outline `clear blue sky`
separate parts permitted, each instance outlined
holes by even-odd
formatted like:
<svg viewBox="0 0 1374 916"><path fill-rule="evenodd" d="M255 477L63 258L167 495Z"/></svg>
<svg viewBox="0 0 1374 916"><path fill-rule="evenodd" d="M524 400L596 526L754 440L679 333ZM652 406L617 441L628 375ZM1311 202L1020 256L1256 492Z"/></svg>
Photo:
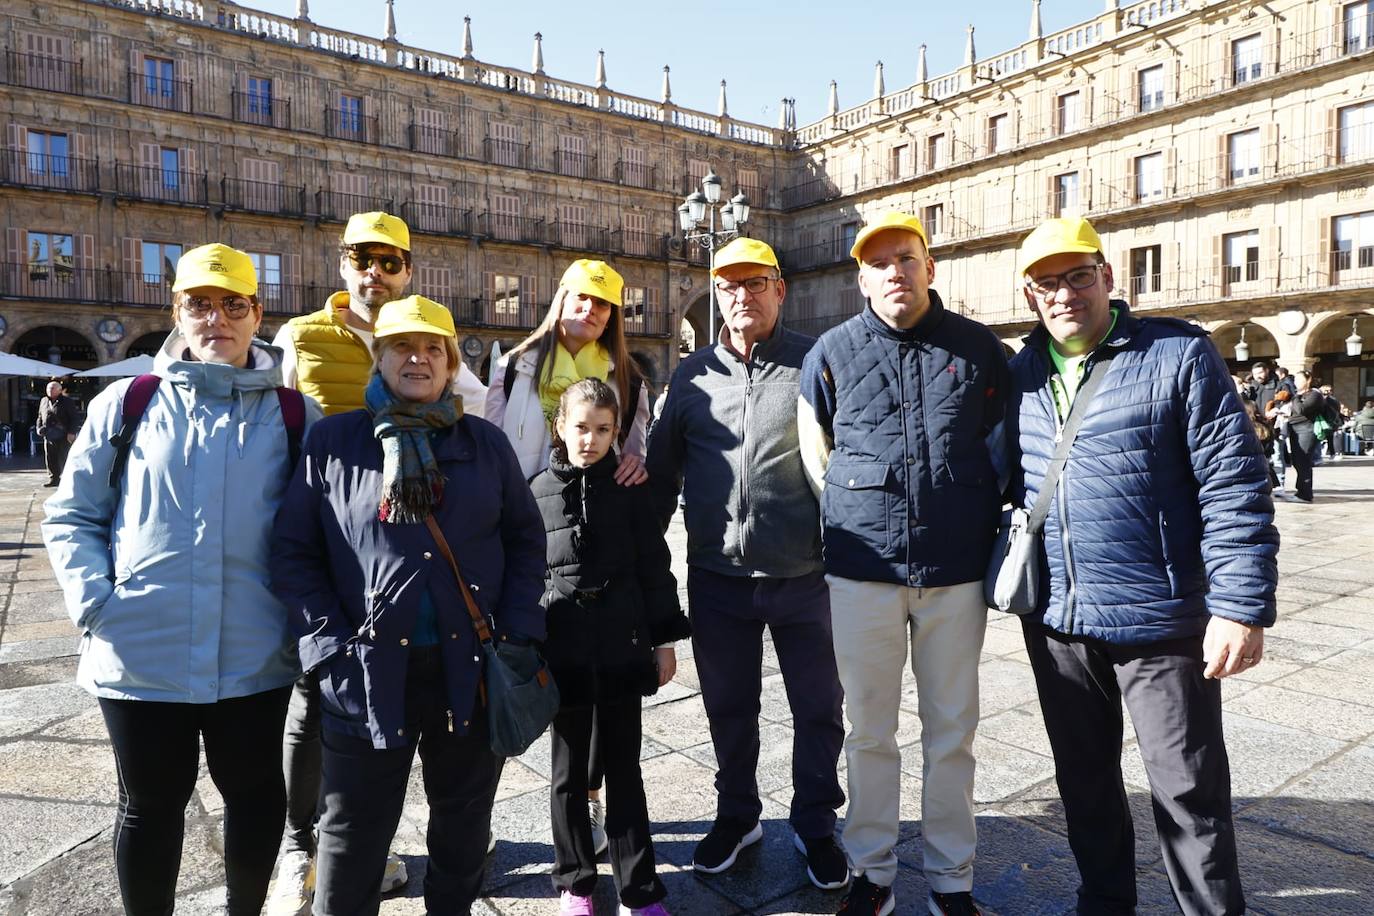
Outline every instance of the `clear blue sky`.
<svg viewBox="0 0 1374 916"><path fill-rule="evenodd" d="M875 63L882 59L889 93L915 81L919 44L926 43L931 78L950 71L962 64L968 24L973 23L979 60L1001 53L1027 40L1032 4L1029 0L983 0L961 3L916 0L877 2L873 0L724 2L716 0L680 3L529 0L395 0L398 38L410 46L457 55L460 49L463 15L472 17L475 56L488 63L529 69L535 31L542 32L545 70L552 77L592 83L597 49L605 49L609 87L657 100L664 66L670 65L674 102L714 113L721 79L727 80L730 115L741 119L775 125L782 96L796 97L798 122L804 125L825 116L829 81L837 79L841 109L871 98ZM384 0L313 0L309 12L315 23L381 38L385 18ZM1100 14L1104 0L1043 0L1040 13L1046 35ZM242 0L246 6L294 16L295 0Z"/></svg>

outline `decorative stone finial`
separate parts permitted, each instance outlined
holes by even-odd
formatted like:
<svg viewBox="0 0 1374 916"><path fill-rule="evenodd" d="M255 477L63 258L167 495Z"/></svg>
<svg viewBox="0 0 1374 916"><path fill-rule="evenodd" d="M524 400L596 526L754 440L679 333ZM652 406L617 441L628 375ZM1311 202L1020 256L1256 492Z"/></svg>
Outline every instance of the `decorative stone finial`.
<svg viewBox="0 0 1374 916"><path fill-rule="evenodd" d="M544 72L544 61L542 53L542 34L537 31L534 35L534 46L532 56L531 72L541 76Z"/></svg>
<svg viewBox="0 0 1374 916"><path fill-rule="evenodd" d="M917 82L923 84L928 81L927 50L927 45L922 43L919 47Z"/></svg>
<svg viewBox="0 0 1374 916"><path fill-rule="evenodd" d="M296 5L296 12L295 19L309 21L309 17L308 0L297 0Z"/></svg>
<svg viewBox="0 0 1374 916"><path fill-rule="evenodd" d="M397 33L394 10L394 0L386 0L385 33L386 40L395 41L397 37Z"/></svg>
<svg viewBox="0 0 1374 916"><path fill-rule="evenodd" d="M726 82L723 78L720 83L720 89L718 103L718 116L722 118L728 118L728 113L726 87Z"/></svg>
<svg viewBox="0 0 1374 916"><path fill-rule="evenodd" d="M836 116L839 111L839 107L837 85L837 81L833 80L830 83L828 105L828 115L832 117Z"/></svg>
<svg viewBox="0 0 1374 916"><path fill-rule="evenodd" d="M1043 33L1041 21L1041 0L1032 0L1032 9L1029 33L1029 39L1032 41L1037 41L1043 38Z"/></svg>
<svg viewBox="0 0 1374 916"><path fill-rule="evenodd" d="M967 28L967 41L964 62L966 66L973 66L976 61L976 56L974 36L975 27L970 23Z"/></svg>
<svg viewBox="0 0 1374 916"><path fill-rule="evenodd" d="M473 56L473 44L471 26L471 18L465 15L464 22L462 44L462 57L470 60Z"/></svg>
<svg viewBox="0 0 1374 916"><path fill-rule="evenodd" d="M876 64L873 90L875 99L882 99L885 95L885 87L883 69L883 63L880 59Z"/></svg>
<svg viewBox="0 0 1374 916"><path fill-rule="evenodd" d="M667 104L671 102L670 71L670 67L666 65L663 68L663 74L661 96L661 100L663 104Z"/></svg>

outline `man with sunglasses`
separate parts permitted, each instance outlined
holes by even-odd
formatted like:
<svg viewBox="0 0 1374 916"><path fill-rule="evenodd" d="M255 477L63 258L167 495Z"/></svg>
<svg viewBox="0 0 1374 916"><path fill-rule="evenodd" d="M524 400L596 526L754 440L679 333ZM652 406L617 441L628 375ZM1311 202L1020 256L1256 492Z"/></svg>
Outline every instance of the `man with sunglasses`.
<svg viewBox="0 0 1374 916"><path fill-rule="evenodd" d="M346 288L332 295L322 310L289 320L272 342L283 350L282 372L286 384L317 400L327 416L361 408L373 368L372 333L375 316L384 304L403 298L412 278L410 229L402 219L382 211L351 215L341 239L338 272ZM321 766L319 688L314 672L299 678L288 709L283 762L287 783L288 810L277 880L266 908L267 916L293 916L309 904L313 885L314 827L320 783ZM487 390L467 366L461 364L452 391L462 397L464 413L481 417ZM402 859L390 855L381 887L384 893L403 886L408 878Z"/></svg>
<svg viewBox="0 0 1374 916"><path fill-rule="evenodd" d="M340 245L339 274L346 288L332 295L323 309L288 321L273 342L284 350L283 371L285 382L317 400L328 415L362 408L364 391L372 370L372 328L376 312L387 303L405 297L413 275L409 227L402 219L383 212L355 213L347 223ZM452 390L463 398L464 413L481 417L485 402L485 387L466 365L462 365Z"/></svg>
<svg viewBox="0 0 1374 916"><path fill-rule="evenodd" d="M1219 679L1251 669L1262 661L1264 629L1275 621L1277 535L1262 449L1225 365L1205 331L1179 319L1132 316L1126 302L1109 298L1115 278L1093 226L1081 217L1044 222L1024 240L1020 250L1026 301L1040 322L1011 364L1013 383L1007 428L1012 451L1013 505L1032 507L1043 489L1064 423L1089 379L1098 387L1078 409L1083 418L1057 480L1042 534L1046 567L1037 610L1022 619L1025 640L1054 757L1070 842L1080 873L1078 913L1131 913L1137 905L1133 824L1121 767L1124 699L1144 760L1164 862L1179 909L1186 914L1236 914L1244 911L1232 817L1229 765L1223 738Z"/></svg>
<svg viewBox="0 0 1374 916"><path fill-rule="evenodd" d="M994 539L1001 497L986 439L1002 422L1008 369L1002 345L985 326L947 310L930 285L936 275L924 228L914 215L893 211L863 227L849 252L858 264L858 287L869 303L862 312L821 336L803 368L798 418L803 459L821 496L822 541L833 616L834 648L851 728L845 743L850 801L843 837L856 879L840 911L848 916L883 916L894 911L902 756L897 735L908 644L921 725L923 866L929 890L926 909L936 916L977 916L971 893L975 847L973 739L979 716L978 663L987 623L981 585Z"/></svg>
<svg viewBox="0 0 1374 916"><path fill-rule="evenodd" d="M849 883L846 861L834 837L836 810L844 801L836 771L842 739L842 698L831 643L829 598L821 566L817 505L798 454L796 406L802 361L815 340L785 327L780 316L786 290L774 251L761 241L739 237L716 252L710 288L721 315L720 339L683 360L674 374L649 442L646 464L665 528L682 492L688 543L688 591L695 661L717 762L717 817L711 829L694 850L693 865L698 872L715 875L732 867L742 849L762 839L762 808L756 776L759 754L764 628L769 629L793 718L791 827L793 847L804 857L808 878L820 889L838 889Z"/></svg>

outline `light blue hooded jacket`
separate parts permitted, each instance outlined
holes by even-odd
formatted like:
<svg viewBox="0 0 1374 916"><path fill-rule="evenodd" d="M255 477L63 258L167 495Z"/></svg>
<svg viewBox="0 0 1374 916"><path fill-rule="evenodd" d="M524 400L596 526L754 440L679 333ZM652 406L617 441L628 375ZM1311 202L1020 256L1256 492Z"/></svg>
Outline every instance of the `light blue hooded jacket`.
<svg viewBox="0 0 1374 916"><path fill-rule="evenodd" d="M289 685L300 671L284 605L269 590L268 558L273 520L290 476L289 445L275 388L281 384L281 351L255 340L249 369L185 359L182 337L173 331L155 358L154 373L163 379L134 434L122 486L112 489L108 482L128 379L112 384L93 399L56 493L47 501L43 537L71 619L82 631L77 683L100 698L207 704ZM307 426L322 416L314 400L305 398Z"/></svg>

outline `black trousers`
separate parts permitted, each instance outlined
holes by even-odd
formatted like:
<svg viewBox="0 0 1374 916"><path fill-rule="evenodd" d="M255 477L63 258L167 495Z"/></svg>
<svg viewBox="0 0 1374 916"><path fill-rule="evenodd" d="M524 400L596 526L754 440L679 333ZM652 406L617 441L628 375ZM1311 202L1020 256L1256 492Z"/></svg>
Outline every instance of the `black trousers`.
<svg viewBox="0 0 1374 916"><path fill-rule="evenodd" d="M789 821L800 837L813 838L833 835L837 809L845 800L837 775L837 763L844 739L842 720L843 697L834 654L828 586L822 573L786 579L724 576L693 566L688 570L688 592L695 660L717 762L718 814L754 823L763 811L755 778L760 748L759 726L764 626L771 632L793 718L794 736L792 754L793 795Z"/></svg>
<svg viewBox="0 0 1374 916"><path fill-rule="evenodd" d="M265 900L283 822L285 801L280 759L280 737L290 687L204 705L100 698L99 703L113 746L119 777L119 798L114 837L115 860L124 912L130 916L165 916L172 913L183 844L185 811L198 777L200 743L203 738L209 775L224 799L224 852L229 916L257 916Z"/></svg>
<svg viewBox="0 0 1374 916"><path fill-rule="evenodd" d="M1296 473L1295 494L1299 499L1311 501L1313 497L1313 468L1317 451L1320 447L1320 442L1316 438L1309 424L1295 428L1289 427L1289 459Z"/></svg>
<svg viewBox="0 0 1374 916"><path fill-rule="evenodd" d="M319 825L316 888L313 909L314 916L373 916L380 908L380 887L390 842L399 823L414 756L418 747L429 814L426 842L429 859L424 881L425 910L432 916L466 916L480 894L492 811L503 760L491 751L481 704L469 713L473 725L466 736L448 731L447 698L438 646L410 649L405 689L406 733L410 743L402 748L375 749L370 740L334 731L326 718L322 732L322 809Z"/></svg>
<svg viewBox="0 0 1374 916"><path fill-rule="evenodd" d="M1078 914L1132 914L1136 905L1134 832L1120 765L1123 735L1122 699L1130 713L1149 781L1155 822L1169 879L1180 910L1188 916L1239 914L1246 910L1239 875L1231 805L1229 763L1223 739L1220 682L1203 678L1201 637L1134 646L1115 646L1096 640L1061 635L1038 621L1023 622L1024 636L1055 761L1058 787L1064 803L1069 839L1080 873Z"/></svg>
<svg viewBox="0 0 1374 916"><path fill-rule="evenodd" d="M628 908L646 907L665 898L666 889L658 877L639 759L641 744L641 708L639 698L629 698L623 701L560 709L552 724L552 782L551 809L555 856L553 879L555 889L589 897L596 883L597 866L587 805L588 767L594 746L597 750L607 789L605 825L613 874L621 903Z"/></svg>
<svg viewBox="0 0 1374 916"><path fill-rule="evenodd" d="M304 675L296 681L288 704L283 744L283 767L287 801L286 830L282 845L283 851L300 851L312 856L315 852L314 828L321 786L320 691L317 672Z"/></svg>
<svg viewBox="0 0 1374 916"><path fill-rule="evenodd" d="M58 481L62 474L69 451L70 445L65 436L55 441L43 441L45 466L50 481Z"/></svg>

